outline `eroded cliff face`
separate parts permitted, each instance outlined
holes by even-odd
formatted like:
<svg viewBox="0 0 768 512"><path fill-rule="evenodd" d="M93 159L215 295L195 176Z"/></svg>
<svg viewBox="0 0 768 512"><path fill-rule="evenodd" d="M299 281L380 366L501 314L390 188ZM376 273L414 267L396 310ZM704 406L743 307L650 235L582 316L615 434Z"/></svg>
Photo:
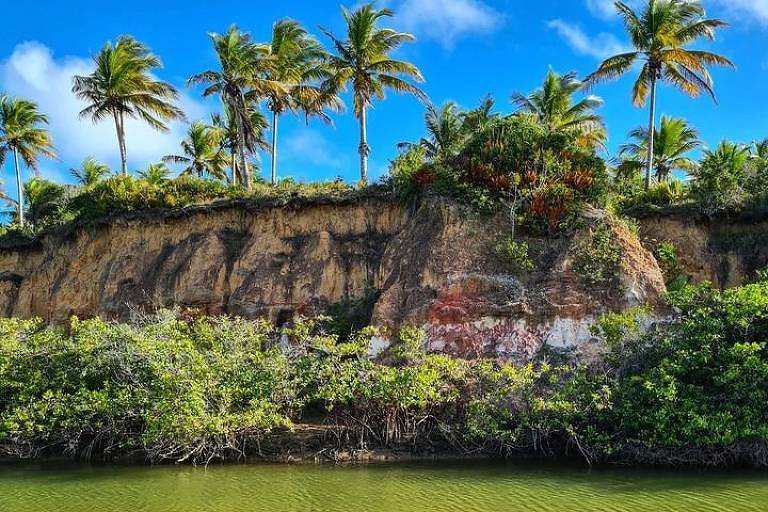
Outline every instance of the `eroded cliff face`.
<svg viewBox="0 0 768 512"><path fill-rule="evenodd" d="M392 201L373 199L352 203L306 205L299 209L230 204L170 214L137 214L115 219L92 230L81 228L69 237L46 236L37 248L0 252L0 278L3 293L0 303L0 313L9 316L38 316L52 322L63 322L73 315L126 318L132 309L176 305L198 309L211 314L225 313L250 317L266 316L280 323L296 314L314 315L344 297L357 297L372 285L388 240L399 232L407 217L404 209Z"/></svg>
<svg viewBox="0 0 768 512"><path fill-rule="evenodd" d="M619 224L610 225L623 256L617 285L601 289L587 286L573 270L572 247L592 229L591 222L572 238L543 240L536 271L524 276L513 276L492 250L499 235L510 231L506 215L480 218L446 199L430 199L409 207L392 199L370 198L353 201L309 203L277 207L230 203L170 212L146 212L118 217L91 228L82 227L67 235L47 235L35 246L0 252L0 315L25 317L38 316L55 323L66 321L71 315L125 318L136 310L176 305L214 314L223 313L248 317L267 317L280 324L298 315L322 314L331 303L375 296L371 321L381 329L380 347L405 323L425 329L429 349L473 356L487 353L525 360L544 346L591 351L589 328L599 314L638 305L655 306L664 292L663 278L655 260L634 235Z"/></svg>
<svg viewBox="0 0 768 512"><path fill-rule="evenodd" d="M723 213L707 215L691 210L665 210L656 212L645 212L637 215L644 244L649 247L656 241L669 241L675 246L679 263L686 277L695 282L709 281L722 288L739 286L754 278L757 271L768 267L768 210L755 210L736 213Z"/></svg>
<svg viewBox="0 0 768 512"><path fill-rule="evenodd" d="M544 346L587 353L595 348L590 328L601 314L637 306L656 306L665 292L664 280L656 261L635 236L620 224L611 224L611 229L622 254L622 262L618 271L617 286L596 287L587 285L573 269L573 248L602 217L591 220L586 227L572 238L530 240L531 244L542 244L535 271L525 275L511 275L507 265L495 255L494 248L499 234L508 233L510 228L505 213L491 219L474 217L462 208L445 202L426 204L409 221L399 235L391 240L384 254L378 280L381 292L373 313L373 324L395 328L403 324L420 326L425 330L429 349L473 356L490 354L522 360L529 358Z"/></svg>

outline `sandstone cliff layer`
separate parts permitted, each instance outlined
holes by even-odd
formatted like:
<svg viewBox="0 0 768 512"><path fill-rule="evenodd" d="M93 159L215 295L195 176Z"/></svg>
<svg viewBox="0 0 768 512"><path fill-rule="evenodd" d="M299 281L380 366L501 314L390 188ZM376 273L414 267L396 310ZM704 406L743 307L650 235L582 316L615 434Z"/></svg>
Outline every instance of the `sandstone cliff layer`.
<svg viewBox="0 0 768 512"><path fill-rule="evenodd" d="M664 210L636 213L644 243L648 247L658 241L670 241L676 250L678 261L686 278L694 282L708 281L722 288L742 285L755 277L756 272L768 267L768 210L754 210L739 212L723 212L711 215L707 215L695 210L679 209Z"/></svg>
<svg viewBox="0 0 768 512"><path fill-rule="evenodd" d="M385 338L406 323L424 327L430 349L470 355L490 353L523 359L546 345L559 348L588 347L590 325L599 314L636 305L655 305L665 290L659 266L631 232L617 224L611 227L623 257L616 283L603 289L588 286L573 270L572 246L592 229L589 224L574 236L539 241L536 270L523 276L513 275L493 251L497 238L510 229L506 216L480 217L445 199L431 199L408 205L383 196L355 200L315 201L278 206L233 202L169 211L126 214L65 233L47 235L34 245L0 251L0 315L26 317L37 316L54 323L65 322L71 315L125 318L137 310L176 305L209 313L269 318L281 324L296 316L321 314L332 304L373 296L371 322L381 327Z"/></svg>

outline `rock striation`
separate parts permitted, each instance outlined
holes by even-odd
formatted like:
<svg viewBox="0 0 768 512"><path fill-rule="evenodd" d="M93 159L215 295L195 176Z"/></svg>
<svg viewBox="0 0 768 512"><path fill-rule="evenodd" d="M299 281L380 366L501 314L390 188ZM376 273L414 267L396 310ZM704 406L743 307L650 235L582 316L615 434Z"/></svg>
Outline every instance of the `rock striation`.
<svg viewBox="0 0 768 512"><path fill-rule="evenodd" d="M722 212L708 215L696 210L680 208L638 212L634 214L638 220L644 245L651 247L655 242L662 241L670 242L675 247L679 263L685 276L695 282L708 281L721 288L725 288L742 285L754 278L758 270L768 269L768 209L756 209L737 212Z"/></svg>
<svg viewBox="0 0 768 512"><path fill-rule="evenodd" d="M118 215L95 224L47 234L31 246L0 249L0 316L40 317L51 323L64 323L73 315L126 319L135 312L174 305L212 314L266 317L282 325L298 315L309 316L324 313L331 305L371 297L370 320L382 330L382 344L406 324L424 327L429 349L471 356L491 354L523 360L543 348L590 351L590 326L600 314L639 305L656 306L666 289L657 263L633 233L618 223L609 224L623 255L616 284L603 289L588 286L573 269L573 246L592 229L590 222L572 237L531 240L540 245L536 271L523 276L511 274L493 249L499 235L510 231L506 214L483 218L448 200L431 197L409 205L389 197L365 197L347 200L297 201L279 205L236 201L175 210L137 212Z"/></svg>

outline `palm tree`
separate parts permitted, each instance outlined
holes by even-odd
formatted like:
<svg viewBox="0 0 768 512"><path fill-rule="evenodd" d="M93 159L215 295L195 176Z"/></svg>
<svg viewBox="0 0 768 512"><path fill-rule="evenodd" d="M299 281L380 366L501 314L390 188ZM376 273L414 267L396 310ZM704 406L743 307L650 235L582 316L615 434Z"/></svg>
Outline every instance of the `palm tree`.
<svg viewBox="0 0 768 512"><path fill-rule="evenodd" d="M233 24L225 34L210 34L219 62L220 70L209 70L192 76L188 81L188 86L203 84L207 86L203 92L203 96L220 95L235 132L237 154L240 160L238 169L233 168L233 181L242 183L246 188L250 188L252 179L247 153L255 153L259 147L260 143L257 131L252 122L252 114L256 101L276 89L282 89L282 85L260 77L267 71L269 47L252 42L250 35L242 32Z"/></svg>
<svg viewBox="0 0 768 512"><path fill-rule="evenodd" d="M45 218L61 219L60 212L66 208L66 202L68 198L68 187L63 186L40 177L34 177L23 185L24 195L27 200L27 211L29 223L35 228L41 227Z"/></svg>
<svg viewBox="0 0 768 512"><path fill-rule="evenodd" d="M360 129L360 142L359 146L361 181L367 180L367 163L370 150L367 140L366 114L374 98L384 99L386 89L391 89L397 92L412 94L423 102L427 101L426 94L406 79L423 82L423 78L417 67L407 62L392 59L390 53L404 43L415 40L413 35L378 26L380 20L395 16L390 9L375 9L373 2L350 11L342 6L342 11L347 27L347 38L342 42L327 30L321 29L332 41L336 54L329 57L329 64L332 75L328 82L327 89L335 91L346 88L351 82L355 116L359 119Z"/></svg>
<svg viewBox="0 0 768 512"><path fill-rule="evenodd" d="M269 62L263 78L275 84L267 94L267 107L272 113L271 178L272 185L276 183L277 141L279 116L287 111L296 112L302 110L307 117L314 116L330 121L324 110L326 106L337 112L344 105L335 93L326 91L319 85L329 78L326 62L327 52L300 24L292 20L281 20L274 24L268 54Z"/></svg>
<svg viewBox="0 0 768 512"><path fill-rule="evenodd" d="M744 198L744 185L750 153L750 148L746 145L722 141L715 150L705 150L700 164L694 172L694 179L691 185L691 195L706 209L714 209L737 206L741 204Z"/></svg>
<svg viewBox="0 0 768 512"><path fill-rule="evenodd" d="M596 71L587 77L586 83L590 85L620 77L632 69L637 62L643 63L633 88L632 98L635 105L643 106L650 95L649 123L648 132L652 138L655 131L656 89L657 81L665 81L677 87L690 96L695 98L703 91L715 99L712 80L707 68L712 65L733 66L730 60L712 52L688 49L688 45L701 38L713 40L717 29L728 25L722 20L705 18L705 11L698 0L648 0L643 10L639 15L623 2L615 2L616 9L623 18L624 24L634 47L633 51L612 56L605 60ZM645 187L649 188L653 162L653 140L647 148Z"/></svg>
<svg viewBox="0 0 768 512"><path fill-rule="evenodd" d="M169 180L172 172L164 163L154 163L156 164L151 164L144 170L138 171L138 175L149 183L156 185L161 185Z"/></svg>
<svg viewBox="0 0 768 512"><path fill-rule="evenodd" d="M768 138L764 139L753 142L751 150L751 154L753 158L756 158L766 162L768 162Z"/></svg>
<svg viewBox="0 0 768 512"><path fill-rule="evenodd" d="M696 163L686 155L702 146L695 128L691 126L683 119L662 116L660 127L656 129L653 139L653 157L656 181L667 181L674 170L680 170L689 172L696 169ZM629 137L634 141L620 147L618 154L626 159L619 164L619 170L624 173L628 171L635 172L642 169L644 165L641 159L647 152L649 138L647 128L639 127L630 132Z"/></svg>
<svg viewBox="0 0 768 512"><path fill-rule="evenodd" d="M177 90L171 85L165 82L156 80L150 74L152 70L161 67L161 61L143 44L128 36L119 37L115 44L108 42L94 58L95 69L90 75L74 77L72 90L78 98L87 102L87 106L80 113L81 118L90 118L92 122L97 123L109 117L113 118L115 124L121 159L121 168L123 173L127 173L127 156L125 124L126 117L142 119L155 129L164 132L169 131L165 121L184 118L183 112L171 102L179 98Z"/></svg>
<svg viewBox="0 0 768 512"><path fill-rule="evenodd" d="M187 174L196 173L199 177L206 173L220 180L226 179L225 167L228 163L221 142L222 131L209 126L201 121L196 121L190 125L186 139L181 142L182 155L168 155L162 158L163 162L182 164L186 166L181 174Z"/></svg>
<svg viewBox="0 0 768 512"><path fill-rule="evenodd" d="M478 107L472 110L460 113L462 120L463 130L469 134L475 134L486 130L495 124L500 120L500 114L493 112L495 101L491 96L487 96Z"/></svg>
<svg viewBox="0 0 768 512"><path fill-rule="evenodd" d="M417 145L422 147L427 158L433 161L444 160L457 154L466 138L466 132L462 115L458 110L458 105L454 102L450 101L445 103L440 107L431 104L427 106L425 117L425 124L428 136L420 140ZM415 145L410 143L402 143L397 146L401 148L408 148Z"/></svg>
<svg viewBox="0 0 768 512"><path fill-rule="evenodd" d="M211 115L211 128L217 132L221 149L229 154L229 163L232 173L230 180L230 184L236 184L239 176L243 174L239 158L239 133L236 120L225 104L222 114L216 113ZM252 103L247 110L248 118L253 130L254 144L257 149L266 150L270 147L264 135L268 125L266 118ZM259 156L256 152L253 156Z"/></svg>
<svg viewBox="0 0 768 512"><path fill-rule="evenodd" d="M87 157L82 163L80 168L71 168L70 173L77 181L80 184L87 187L93 185L101 180L111 172L108 166L98 161L92 157Z"/></svg>
<svg viewBox="0 0 768 512"><path fill-rule="evenodd" d="M763 139L752 143L749 154L745 172L744 186L745 190L751 197L752 202L764 207L768 202L768 139Z"/></svg>
<svg viewBox="0 0 768 512"><path fill-rule="evenodd" d="M518 108L520 112L532 115L544 129L547 135L563 133L571 133L577 135L577 142L588 147L594 147L603 143L606 137L606 131L601 117L593 112L603 104L602 98L590 95L585 97L578 101L574 101L573 96L584 89L584 84L576 78L576 72L561 75L550 69L541 87L531 94L527 95L516 92L512 94L512 101Z"/></svg>
<svg viewBox="0 0 768 512"><path fill-rule="evenodd" d="M18 199L17 204L19 223L24 227L24 196L19 159L20 155L24 164L36 174L38 170L38 154L55 160L56 156L49 132L40 126L48 123L48 119L44 114L40 113L36 104L30 101L6 96L0 96L0 167L5 162L8 152L13 153L16 176Z"/></svg>

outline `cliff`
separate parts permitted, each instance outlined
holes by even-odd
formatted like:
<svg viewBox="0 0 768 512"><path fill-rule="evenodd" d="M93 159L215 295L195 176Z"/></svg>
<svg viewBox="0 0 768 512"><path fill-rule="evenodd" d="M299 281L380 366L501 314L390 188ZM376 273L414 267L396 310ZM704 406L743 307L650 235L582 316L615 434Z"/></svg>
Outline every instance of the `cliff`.
<svg viewBox="0 0 768 512"><path fill-rule="evenodd" d="M468 355L491 354L524 359L545 345L555 348L589 350L589 328L598 314L637 305L656 305L664 291L663 277L654 259L630 231L596 213L576 235L555 239L530 239L538 248L535 271L515 276L493 250L497 238L509 230L507 216L479 217L449 200L432 198L408 206L388 197L370 197L353 200L323 200L274 205L237 201L184 209L128 213L60 233L50 233L31 246L0 249L0 315L25 317L36 316L57 324L74 315L125 319L138 310L175 305L214 314L224 313L252 318L263 316L281 324L298 315L323 314L332 304L370 299L370 321L382 328L382 342L404 324L424 327L430 349ZM623 257L614 284L590 287L573 269L573 248L599 223L607 222Z"/></svg>
<svg viewBox="0 0 768 512"><path fill-rule="evenodd" d="M644 244L649 247L656 241L668 241L675 247L679 263L685 276L693 282L709 281L721 288L725 288L742 285L754 278L757 271L768 268L768 210L749 210L738 212L724 212L708 215L693 209L670 208L670 209L639 211L632 214L638 219Z"/></svg>

